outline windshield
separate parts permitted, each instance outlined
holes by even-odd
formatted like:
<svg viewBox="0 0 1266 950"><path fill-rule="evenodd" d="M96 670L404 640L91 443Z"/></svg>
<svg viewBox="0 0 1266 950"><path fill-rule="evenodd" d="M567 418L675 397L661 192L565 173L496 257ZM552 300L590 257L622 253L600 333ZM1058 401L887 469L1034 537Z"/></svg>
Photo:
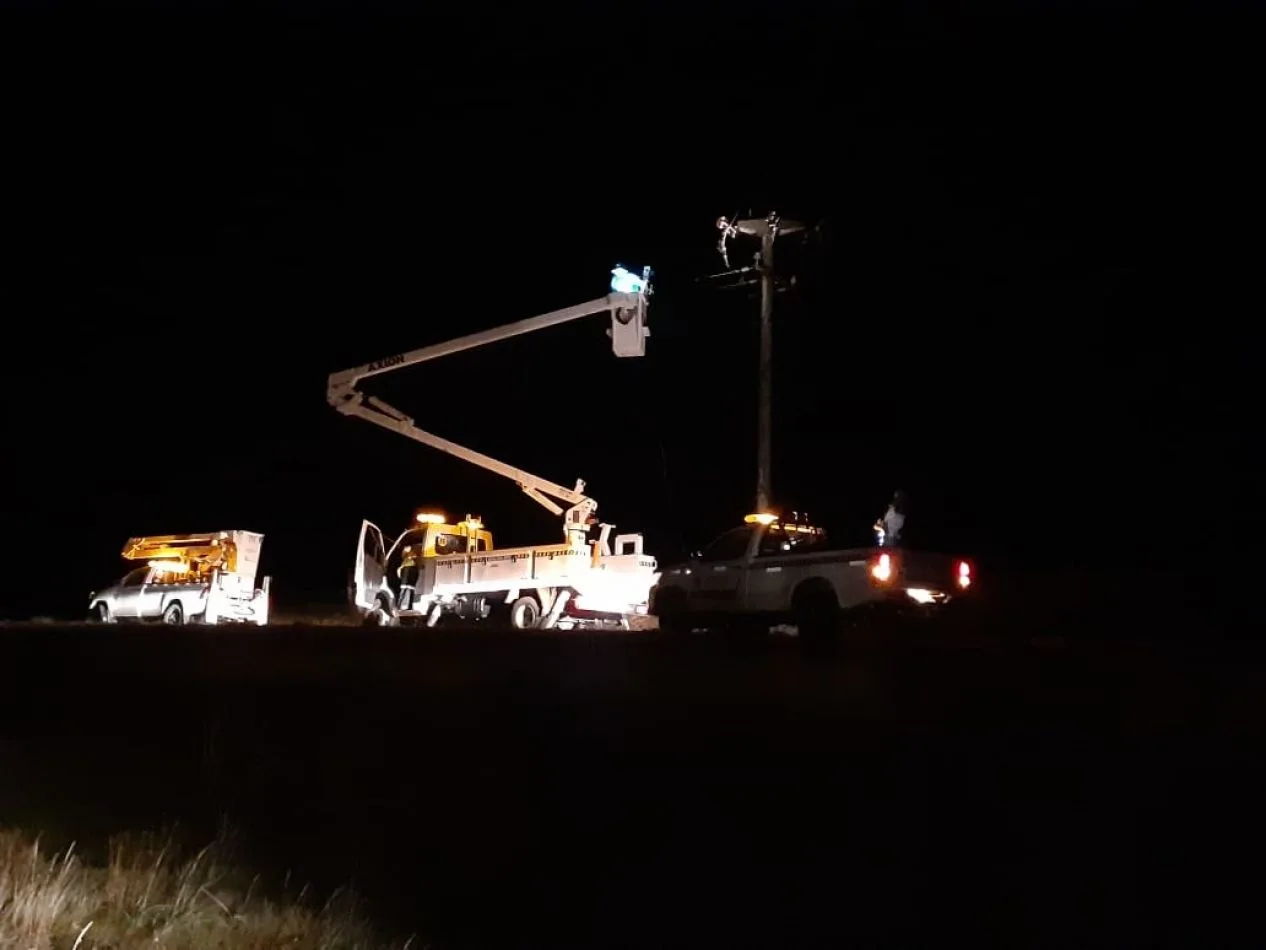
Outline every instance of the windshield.
<svg viewBox="0 0 1266 950"><path fill-rule="evenodd" d="M827 545L825 532L821 529L803 525L792 524L786 525L776 524L770 526L762 537L757 556L773 556L799 554L825 549Z"/></svg>
<svg viewBox="0 0 1266 950"><path fill-rule="evenodd" d="M151 570L148 566L141 566L133 569L123 576L118 583L118 586L125 587L136 587L141 586Z"/></svg>
<svg viewBox="0 0 1266 950"><path fill-rule="evenodd" d="M442 555L462 553L466 553L469 539L463 535L443 533L435 535L434 544L435 555ZM475 550L479 552L488 550L486 540L482 538L477 538Z"/></svg>

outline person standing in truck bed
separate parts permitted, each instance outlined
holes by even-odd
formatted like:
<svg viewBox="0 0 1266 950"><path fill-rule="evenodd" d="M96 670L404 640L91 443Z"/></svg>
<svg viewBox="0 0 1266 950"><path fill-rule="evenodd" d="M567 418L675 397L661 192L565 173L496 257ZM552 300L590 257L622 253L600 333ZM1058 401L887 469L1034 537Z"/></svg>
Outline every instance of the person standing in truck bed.
<svg viewBox="0 0 1266 950"><path fill-rule="evenodd" d="M898 489L894 494L884 515L875 523L874 528L878 537L878 545L882 547L895 547L900 543L905 520L906 507L906 498L903 492Z"/></svg>

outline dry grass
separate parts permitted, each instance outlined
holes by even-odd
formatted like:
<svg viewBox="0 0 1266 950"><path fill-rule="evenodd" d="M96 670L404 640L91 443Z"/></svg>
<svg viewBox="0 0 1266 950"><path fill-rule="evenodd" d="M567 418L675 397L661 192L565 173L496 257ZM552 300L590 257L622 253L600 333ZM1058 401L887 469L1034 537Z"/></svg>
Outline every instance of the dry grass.
<svg viewBox="0 0 1266 950"><path fill-rule="evenodd" d="M269 627L329 627L333 628L358 627L362 625L361 617L352 610L332 607L305 611L293 610L277 610L270 616ZM96 627L96 624L86 619L68 620L45 617L37 617L27 620L0 619L0 627L13 627L17 628L54 626L61 627ZM658 629L657 617L635 616L629 617L629 629L636 632L654 631Z"/></svg>
<svg viewBox="0 0 1266 950"><path fill-rule="evenodd" d="M258 894L258 881L245 879L229 865L228 839L218 841L188 858L179 855L171 839L143 836L112 841L107 859L97 864L81 859L72 847L61 853L47 853L36 839L0 827L0 949L27 950L245 950L285 947L301 950L368 950L387 947L358 915L352 898L335 898L321 906L309 906L302 892L292 899L273 901Z"/></svg>
<svg viewBox="0 0 1266 950"><path fill-rule="evenodd" d="M310 627L325 626L336 627L359 626L363 623L361 617L351 609L323 608L303 610L274 610L269 619L269 626L303 626Z"/></svg>
<svg viewBox="0 0 1266 950"><path fill-rule="evenodd" d="M287 627L291 626L314 627L339 627L360 626L362 622L360 617L352 611L331 608L326 610L302 611L275 611L270 618L268 627ZM0 618L0 627L26 628L55 626L68 628L87 627L97 628L101 625L87 618L75 618L71 619L40 616L27 619ZM146 626L158 627L157 622L149 622ZM243 629L255 629L244 625Z"/></svg>

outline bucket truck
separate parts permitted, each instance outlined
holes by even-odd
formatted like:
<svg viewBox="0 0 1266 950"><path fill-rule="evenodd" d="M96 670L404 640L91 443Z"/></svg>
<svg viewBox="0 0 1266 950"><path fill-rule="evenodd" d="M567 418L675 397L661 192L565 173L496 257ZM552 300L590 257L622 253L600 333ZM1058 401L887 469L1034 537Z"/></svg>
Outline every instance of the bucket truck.
<svg viewBox="0 0 1266 950"><path fill-rule="evenodd" d="M250 531L230 530L197 534L135 537L128 540L122 551L124 560L145 562L128 573L114 586L90 594L90 618L99 622L162 620L164 624L245 622L264 626L268 621L270 578L264 577L262 589L254 587L264 535Z"/></svg>
<svg viewBox="0 0 1266 950"><path fill-rule="evenodd" d="M562 518L562 543L497 550L477 517L451 523L440 513L425 512L392 543L373 522L362 522L350 594L354 605L369 623L423 622L432 627L447 615L479 620L501 613L515 628L627 627L630 615L645 614L650 589L658 577L656 559L643 553L642 534L611 535L615 525L596 522L597 501L587 494L583 478L568 488L419 428L410 416L357 388L361 380L595 315L609 314L612 349L617 358L640 357L645 353L647 303L651 292L649 267L639 276L616 266L607 295L585 303L378 360L329 375L326 400L340 413L367 421L514 481L527 496ZM596 524L599 536L589 537Z"/></svg>

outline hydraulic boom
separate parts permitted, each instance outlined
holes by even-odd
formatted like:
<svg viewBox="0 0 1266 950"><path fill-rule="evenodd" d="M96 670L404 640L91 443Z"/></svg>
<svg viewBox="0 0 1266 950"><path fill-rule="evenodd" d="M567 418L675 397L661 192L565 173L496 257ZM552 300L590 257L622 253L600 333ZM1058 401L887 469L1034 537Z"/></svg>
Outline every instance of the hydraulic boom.
<svg viewBox="0 0 1266 950"><path fill-rule="evenodd" d="M342 414L361 418L512 480L531 498L564 520L564 538L584 544L598 503L584 493L585 483L582 478L570 489L419 428L411 417L376 397L358 391L360 380L605 312L611 315L612 326L609 332L616 357L636 357L644 355L649 329L645 326L647 301L651 293L649 267L644 270L641 279L619 266L612 271L611 292L603 298L388 357L329 375L326 400Z"/></svg>

